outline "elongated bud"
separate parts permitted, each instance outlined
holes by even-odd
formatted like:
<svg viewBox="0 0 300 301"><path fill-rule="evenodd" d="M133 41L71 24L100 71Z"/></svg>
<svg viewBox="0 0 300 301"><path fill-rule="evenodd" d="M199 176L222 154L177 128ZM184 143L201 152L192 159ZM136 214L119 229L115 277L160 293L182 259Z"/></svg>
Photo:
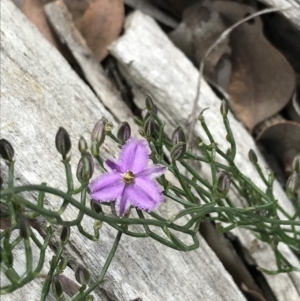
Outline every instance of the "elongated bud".
<svg viewBox="0 0 300 301"><path fill-rule="evenodd" d="M96 212L96 213L100 213L103 212L102 208L99 202L97 202L92 199L91 200L90 205L92 210Z"/></svg>
<svg viewBox="0 0 300 301"><path fill-rule="evenodd" d="M87 153L84 155L83 155L79 161L76 174L78 181L81 183L89 181L89 180L92 176L94 171L94 162L92 157L91 154Z"/></svg>
<svg viewBox="0 0 300 301"><path fill-rule="evenodd" d="M98 143L95 141L93 141L91 145L91 152L92 156L96 157L98 156L100 151L99 148Z"/></svg>
<svg viewBox="0 0 300 301"><path fill-rule="evenodd" d="M173 131L172 136L172 143L175 144L179 143L180 142L184 142L185 144L186 140L185 134L181 126L179 126Z"/></svg>
<svg viewBox="0 0 300 301"><path fill-rule="evenodd" d="M293 165L292 163L293 168L293 172L294 171L299 174L300 174L300 154L298 153L293 160Z"/></svg>
<svg viewBox="0 0 300 301"><path fill-rule="evenodd" d="M155 106L152 99L150 95L147 94L145 99L145 103L146 107L149 112L153 112L155 108Z"/></svg>
<svg viewBox="0 0 300 301"><path fill-rule="evenodd" d="M3 180L1 176L0 177L0 188L1 188L3 184Z"/></svg>
<svg viewBox="0 0 300 301"><path fill-rule="evenodd" d="M22 237L24 239L29 239L29 238L31 234L31 230L30 225L28 219L22 216L20 218L20 226L19 224L20 230L20 237Z"/></svg>
<svg viewBox="0 0 300 301"><path fill-rule="evenodd" d="M14 159L14 150L10 142L5 139L0 139L0 154L4 160L9 161L7 162L12 162Z"/></svg>
<svg viewBox="0 0 300 301"><path fill-rule="evenodd" d="M130 139L131 135L131 128L128 122L121 122L118 128L117 135L118 139L120 140L122 144L124 144Z"/></svg>
<svg viewBox="0 0 300 301"><path fill-rule="evenodd" d="M55 277L52 283L52 289L54 294L56 298L61 298L63 295L63 288L61 283L59 279L57 278L59 277Z"/></svg>
<svg viewBox="0 0 300 301"><path fill-rule="evenodd" d="M63 226L60 237L61 241L61 242L64 246L68 241L70 236L70 227L68 226Z"/></svg>
<svg viewBox="0 0 300 301"><path fill-rule="evenodd" d="M87 151L88 147L87 142L83 136L81 136L78 143L78 148L81 154L85 154Z"/></svg>
<svg viewBox="0 0 300 301"><path fill-rule="evenodd" d="M221 115L224 117L227 116L228 112L228 108L227 104L225 100L222 100L220 108Z"/></svg>
<svg viewBox="0 0 300 301"><path fill-rule="evenodd" d="M85 300L86 301L93 301L94 299L93 295L88 295Z"/></svg>
<svg viewBox="0 0 300 301"><path fill-rule="evenodd" d="M255 153L251 148L248 153L248 155L249 159L252 164L256 165L258 161L257 157Z"/></svg>
<svg viewBox="0 0 300 301"><path fill-rule="evenodd" d="M93 130L91 134L91 138L92 142L96 142L99 148L102 145L105 139L105 125L107 124L108 120L104 117L102 117L95 125Z"/></svg>
<svg viewBox="0 0 300 301"><path fill-rule="evenodd" d="M87 285L90 281L90 274L86 268L80 265L80 266L77 267L75 271L75 279L82 285Z"/></svg>
<svg viewBox="0 0 300 301"><path fill-rule="evenodd" d="M292 194L296 192L299 187L300 183L299 182L299 174L294 171L289 177L286 184L286 188L287 192Z"/></svg>
<svg viewBox="0 0 300 301"><path fill-rule="evenodd" d="M220 171L217 175L217 188L220 193L222 193L223 196L226 196L229 190L231 182L231 178L230 177L226 172L222 171Z"/></svg>
<svg viewBox="0 0 300 301"><path fill-rule="evenodd" d="M172 161L176 161L182 159L184 156L186 152L186 143L184 142L179 142L171 148L170 153L170 154Z"/></svg>
<svg viewBox="0 0 300 301"><path fill-rule="evenodd" d="M70 137L67 131L62 127L60 127L56 135L55 143L58 151L62 156L64 160L65 160L71 148L71 142Z"/></svg>
<svg viewBox="0 0 300 301"><path fill-rule="evenodd" d="M152 116L149 116L145 122L144 125L144 133L146 136L147 137L151 137L154 132L154 120Z"/></svg>
<svg viewBox="0 0 300 301"><path fill-rule="evenodd" d="M147 108L144 108L141 112L142 119L145 120L150 116L150 114Z"/></svg>
<svg viewBox="0 0 300 301"><path fill-rule="evenodd" d="M58 270L60 271L64 271L69 262L69 260L67 256L61 258L59 263L57 267Z"/></svg>

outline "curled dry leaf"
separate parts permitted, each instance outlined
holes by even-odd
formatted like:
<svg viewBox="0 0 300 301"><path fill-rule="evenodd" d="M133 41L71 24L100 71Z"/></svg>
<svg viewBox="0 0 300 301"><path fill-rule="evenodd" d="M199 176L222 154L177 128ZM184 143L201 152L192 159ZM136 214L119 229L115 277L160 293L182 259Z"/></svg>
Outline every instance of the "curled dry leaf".
<svg viewBox="0 0 300 301"><path fill-rule="evenodd" d="M170 38L178 48L180 48L194 64L199 65L209 47L213 44L226 28L226 26L219 14L220 13L198 3L186 9L183 14L183 22L170 34ZM231 72L231 63L228 56L231 54L231 49L229 46L229 38L227 38L219 44L206 59L204 71L205 78L226 90Z"/></svg>
<svg viewBox="0 0 300 301"><path fill-rule="evenodd" d="M300 123L289 121L281 121L265 128L258 136L256 140L261 143L269 150L274 154L282 166L283 166L286 173L290 173L292 169L292 162L297 153L300 153Z"/></svg>
<svg viewBox="0 0 300 301"><path fill-rule="evenodd" d="M230 38L230 44L232 48L231 60L232 64L232 73L227 91L230 97L230 102L231 108L248 129L252 130L255 125L273 115L279 111L287 104L291 97L295 86L295 77L293 69L285 59L266 39L263 34L261 19L258 17L242 24L232 31ZM238 3L225 1L216 1L211 3L211 8L219 12L229 26L249 15L255 12L253 8Z"/></svg>

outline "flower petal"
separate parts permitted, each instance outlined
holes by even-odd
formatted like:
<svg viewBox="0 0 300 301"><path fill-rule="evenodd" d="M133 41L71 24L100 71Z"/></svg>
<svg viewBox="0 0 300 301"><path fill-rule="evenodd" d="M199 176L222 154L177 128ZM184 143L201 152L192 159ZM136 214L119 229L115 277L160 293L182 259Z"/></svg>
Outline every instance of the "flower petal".
<svg viewBox="0 0 300 301"><path fill-rule="evenodd" d="M136 178L134 184L129 185L126 189L128 194L128 198L132 205L133 205L139 209L143 210L152 211L156 208L159 203L163 202L164 198L163 194L161 189L156 182L149 178Z"/></svg>
<svg viewBox="0 0 300 301"><path fill-rule="evenodd" d="M117 171L118 173L122 173L121 167L118 164L118 163L113 160L109 159L108 158L105 162L106 167L111 171Z"/></svg>
<svg viewBox="0 0 300 301"><path fill-rule="evenodd" d="M165 171L165 167L162 165L156 165L148 167L137 174L134 176L139 177L148 177L152 179L161 176Z"/></svg>
<svg viewBox="0 0 300 301"><path fill-rule="evenodd" d="M123 217L123 216L125 213L129 208L131 204L128 198L128 190L129 186L127 185L125 185L122 194L122 196L118 198L117 199L115 203L115 208L116 212L119 217Z"/></svg>
<svg viewBox="0 0 300 301"><path fill-rule="evenodd" d="M114 200L122 196L123 191L124 189L125 183L124 183L120 174L116 172L109 172L111 173L104 174L100 176L91 182L89 186L91 192L91 196L92 198L101 202L106 202Z"/></svg>
<svg viewBox="0 0 300 301"><path fill-rule="evenodd" d="M145 140L137 140L133 138L132 138L128 140L128 141L122 148L120 154L118 162L118 164L121 168L123 173L128 172L126 171L131 171L135 174L136 174L145 169L147 166L149 159L150 151L147 144Z"/></svg>

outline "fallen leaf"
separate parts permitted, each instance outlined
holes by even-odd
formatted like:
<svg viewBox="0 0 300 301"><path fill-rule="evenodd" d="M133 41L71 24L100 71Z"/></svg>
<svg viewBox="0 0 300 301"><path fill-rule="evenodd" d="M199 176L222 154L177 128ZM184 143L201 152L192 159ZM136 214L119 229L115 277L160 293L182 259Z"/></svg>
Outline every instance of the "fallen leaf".
<svg viewBox="0 0 300 301"><path fill-rule="evenodd" d="M265 147L269 151L276 156L277 159L288 175L292 169L292 162L294 158L300 151L300 123L295 122L291 121L281 121L269 126L268 126L260 133L256 139L256 141L262 143Z"/></svg>
<svg viewBox="0 0 300 301"><path fill-rule="evenodd" d="M230 97L230 105L235 114L244 124L248 129L252 131L255 125L280 111L289 102L295 87L295 77L293 69L285 59L266 39L263 34L262 23L259 16L242 24L232 31L230 38L230 45L232 48L231 60L232 64L232 73L227 91ZM254 9L248 6L233 2L223 1L217 1L211 3L210 7L219 12L229 26L235 23L245 17L254 13Z"/></svg>
<svg viewBox="0 0 300 301"><path fill-rule="evenodd" d="M184 10L183 17L183 21L169 36L175 45L182 50L191 61L198 67L209 47L213 44L226 28L226 26L218 12L214 11L210 8L200 4L196 4ZM217 46L207 58L205 62L204 74L206 79L214 84L221 86L222 89L226 90L231 73L231 63L229 57L231 53L231 49L229 45L229 38L227 38Z"/></svg>
<svg viewBox="0 0 300 301"><path fill-rule="evenodd" d="M87 44L94 54L97 61L103 60L108 55L108 47L119 35L122 29L124 20L124 4L123 0L92 0L94 1L86 0L64 0L73 17L75 24L85 39Z"/></svg>

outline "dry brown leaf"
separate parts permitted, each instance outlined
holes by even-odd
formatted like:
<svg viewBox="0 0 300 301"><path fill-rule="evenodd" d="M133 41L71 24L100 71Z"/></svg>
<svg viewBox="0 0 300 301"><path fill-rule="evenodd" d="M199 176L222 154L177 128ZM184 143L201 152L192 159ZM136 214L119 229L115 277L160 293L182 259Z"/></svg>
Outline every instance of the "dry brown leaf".
<svg viewBox="0 0 300 301"><path fill-rule="evenodd" d="M292 162L297 153L300 153L300 123L289 121L282 121L274 124L265 128L258 136L256 140L264 145L268 150L274 154L287 173L291 173Z"/></svg>
<svg viewBox="0 0 300 301"><path fill-rule="evenodd" d="M232 61L232 73L228 89L228 93L231 99L230 102L231 108L248 129L252 130L255 125L273 115L282 109L288 102L292 95L295 85L295 77L293 69L285 59L266 39L263 34L261 19L258 17L240 25L231 33L230 40L230 44L232 48L231 63ZM211 3L211 7L220 13L230 26L246 16L255 12L253 8L234 2L229 2L217 1Z"/></svg>
<svg viewBox="0 0 300 301"><path fill-rule="evenodd" d="M219 14L208 7L199 4L195 4L184 11L183 16L183 21L169 36L176 46L182 50L192 62L198 66L208 49L217 39L226 28L226 26ZM220 86L226 90L231 72L231 64L229 57L231 50L229 46L229 39L227 38L218 45L207 58L206 61L204 72L206 79Z"/></svg>
<svg viewBox="0 0 300 301"><path fill-rule="evenodd" d="M123 0L64 0L73 17L75 24L85 39L87 44L94 54L97 61L100 61L108 55L108 47L119 35L122 29L124 20L124 4Z"/></svg>

